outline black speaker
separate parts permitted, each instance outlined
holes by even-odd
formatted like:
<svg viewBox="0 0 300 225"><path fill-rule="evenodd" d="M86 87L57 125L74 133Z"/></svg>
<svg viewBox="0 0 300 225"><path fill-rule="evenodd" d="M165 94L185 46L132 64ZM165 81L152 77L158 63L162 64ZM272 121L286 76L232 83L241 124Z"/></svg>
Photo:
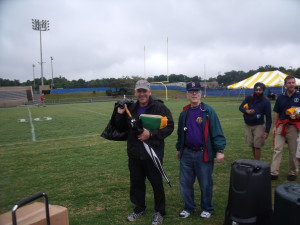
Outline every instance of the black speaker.
<svg viewBox="0 0 300 225"><path fill-rule="evenodd" d="M275 191L274 212L274 225L299 225L300 223L300 184L298 183L287 183L281 185L277 187Z"/></svg>
<svg viewBox="0 0 300 225"><path fill-rule="evenodd" d="M270 167L269 163L256 160L237 160L232 163L231 170L228 203L225 214L225 220L224 225L239 224L271 225L273 213L272 208L272 201L271 182Z"/></svg>

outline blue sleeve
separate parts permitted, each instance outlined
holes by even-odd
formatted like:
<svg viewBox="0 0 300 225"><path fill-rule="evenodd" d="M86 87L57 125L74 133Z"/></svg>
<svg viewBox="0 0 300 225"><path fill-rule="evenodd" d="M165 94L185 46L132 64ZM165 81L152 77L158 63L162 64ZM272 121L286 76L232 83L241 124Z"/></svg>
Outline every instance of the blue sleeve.
<svg viewBox="0 0 300 225"><path fill-rule="evenodd" d="M247 96L243 101L239 107L239 109L242 113L246 113L246 109L243 107L248 101L249 96Z"/></svg>

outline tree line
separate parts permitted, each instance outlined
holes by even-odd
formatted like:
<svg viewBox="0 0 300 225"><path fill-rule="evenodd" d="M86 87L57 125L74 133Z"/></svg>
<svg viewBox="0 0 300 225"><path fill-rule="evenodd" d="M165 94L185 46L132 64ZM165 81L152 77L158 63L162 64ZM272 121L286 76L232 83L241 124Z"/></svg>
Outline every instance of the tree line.
<svg viewBox="0 0 300 225"><path fill-rule="evenodd" d="M122 88L132 88L137 80L141 79L143 77L136 76L128 77L130 76L125 76L121 78L105 78L86 81L84 79L72 80L70 81L64 77L60 76L54 78L53 81L54 86L51 88L84 88L105 87L109 87L117 89ZM220 74L216 77L211 77L205 81L211 82L212 81L217 81L219 85L219 88L225 87L231 84L238 82L251 76L258 72L262 72L278 70L286 74L296 76L294 77L300 78L300 68L291 68L277 67L269 65L264 66L260 66L257 70L251 70L247 72L234 70ZM150 82L162 82L169 81L169 83L183 82L198 81L202 82L206 80L199 75L191 77L181 74L170 74L169 76L165 75L157 75L152 77L148 77L147 80ZM14 80L4 79L0 78L0 87L11 86L32 86L34 90L38 90L39 85L41 85L41 79L37 78L34 80L28 80L25 82L21 82L18 80ZM52 79L44 79L44 85L51 85Z"/></svg>

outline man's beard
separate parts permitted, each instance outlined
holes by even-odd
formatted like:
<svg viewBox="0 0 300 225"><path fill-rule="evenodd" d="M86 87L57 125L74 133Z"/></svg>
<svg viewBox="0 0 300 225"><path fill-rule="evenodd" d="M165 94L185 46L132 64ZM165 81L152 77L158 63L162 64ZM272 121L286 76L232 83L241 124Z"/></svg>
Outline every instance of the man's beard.
<svg viewBox="0 0 300 225"><path fill-rule="evenodd" d="M262 98L263 97L263 93L260 94L254 93L255 96L257 96L257 98Z"/></svg>

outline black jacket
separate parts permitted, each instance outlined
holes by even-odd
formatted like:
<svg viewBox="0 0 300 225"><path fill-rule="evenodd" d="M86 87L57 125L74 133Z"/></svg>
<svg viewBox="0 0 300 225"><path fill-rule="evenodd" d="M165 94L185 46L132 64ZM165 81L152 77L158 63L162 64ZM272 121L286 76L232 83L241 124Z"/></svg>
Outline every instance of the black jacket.
<svg viewBox="0 0 300 225"><path fill-rule="evenodd" d="M254 95L251 95L246 97L239 107L239 109L243 114L245 123L250 126L261 125L265 124L264 117L266 117L266 124L265 133L269 133L271 126L272 122L271 107L270 101L264 96L260 97L254 104ZM248 106L248 109L253 109L255 110L255 114L250 115L246 113L246 108L244 108L244 106L247 102Z"/></svg>
<svg viewBox="0 0 300 225"><path fill-rule="evenodd" d="M169 119L166 127L162 129L156 129L151 131L152 134L149 140L145 142L151 147L152 147L158 157L162 159L164 155L164 139L172 133L174 129L174 122L170 111L163 103L163 101L150 97L149 107L144 114L151 114L165 116ZM117 128L121 131L128 130L127 143L127 149L128 157L132 158L141 159L148 159L149 156L144 147L143 143L137 139L137 135L138 135L136 130L131 128L130 123L131 122L125 112L124 114L116 114L116 124ZM138 115L138 110L139 102L136 102L128 107L134 119L139 120Z"/></svg>

